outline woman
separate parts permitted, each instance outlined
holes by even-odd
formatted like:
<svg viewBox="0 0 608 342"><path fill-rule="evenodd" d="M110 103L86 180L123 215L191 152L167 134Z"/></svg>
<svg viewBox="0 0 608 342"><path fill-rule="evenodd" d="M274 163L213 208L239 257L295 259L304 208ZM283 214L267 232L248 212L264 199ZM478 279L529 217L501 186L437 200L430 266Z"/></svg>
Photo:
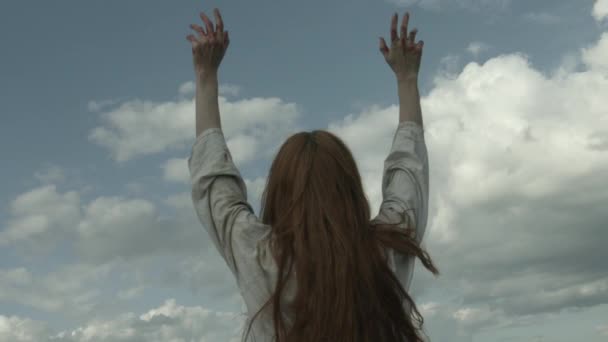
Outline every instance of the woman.
<svg viewBox="0 0 608 342"><path fill-rule="evenodd" d="M192 183L192 197L198 217L235 277L248 311L247 328L243 332L243 341L307 342L311 341L378 342L421 341L422 319L408 292L416 256L434 274L439 274L427 253L420 248L427 221L428 193L428 158L424 138L417 82L423 43L414 43L416 30L407 35L408 13L404 17L399 38L396 31L397 13L391 19L391 49L380 37L380 50L396 76L400 101L400 118L390 152L384 163L382 186L383 200L379 214L372 220L369 206L355 161L347 146L338 137L327 131L319 130L294 134L282 145L271 166L262 200L261 218L257 217L247 199L246 186L232 159L222 132L218 104L218 68L230 41L219 11L215 9L216 27L203 12L201 17L206 27L191 25L199 34L186 37L191 42L196 79L196 139L188 162Z"/></svg>

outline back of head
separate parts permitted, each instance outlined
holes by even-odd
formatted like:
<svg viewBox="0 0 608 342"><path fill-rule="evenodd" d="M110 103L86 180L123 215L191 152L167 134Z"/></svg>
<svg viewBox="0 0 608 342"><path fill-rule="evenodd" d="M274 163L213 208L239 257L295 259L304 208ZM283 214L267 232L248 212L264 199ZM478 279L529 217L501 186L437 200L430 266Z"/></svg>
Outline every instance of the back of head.
<svg viewBox="0 0 608 342"><path fill-rule="evenodd" d="M438 274L427 254L414 242L411 225L405 230L394 225L371 222L369 201L365 195L359 171L351 152L341 139L327 130L295 133L281 146L271 166L262 199L261 220L272 227L271 247L279 272L275 291L254 318L267 306L272 305L276 342L322 341L343 342L377 342L422 341L419 334L423 320L412 300L388 266L385 251L389 247L399 253L419 256L426 268ZM293 323L289 328L282 319L280 297L291 271L295 271L297 292L292 308L295 315ZM404 304L413 309L419 323L416 327L409 311L405 309Z"/></svg>

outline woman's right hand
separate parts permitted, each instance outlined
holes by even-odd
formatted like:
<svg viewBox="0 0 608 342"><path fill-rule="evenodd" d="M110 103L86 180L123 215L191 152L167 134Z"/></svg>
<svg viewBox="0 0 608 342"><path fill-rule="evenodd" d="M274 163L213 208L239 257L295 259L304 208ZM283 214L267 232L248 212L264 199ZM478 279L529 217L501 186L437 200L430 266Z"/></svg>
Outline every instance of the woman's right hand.
<svg viewBox="0 0 608 342"><path fill-rule="evenodd" d="M392 18L390 36L391 34L391 46L389 50L383 37L380 37L380 50L386 61L394 72L398 80L406 80L410 79L417 80L418 74L420 67L424 41L415 42L417 31L416 27L408 34L407 28L410 14L406 12L403 19L400 31L401 38L397 36L397 29L398 15L396 12Z"/></svg>

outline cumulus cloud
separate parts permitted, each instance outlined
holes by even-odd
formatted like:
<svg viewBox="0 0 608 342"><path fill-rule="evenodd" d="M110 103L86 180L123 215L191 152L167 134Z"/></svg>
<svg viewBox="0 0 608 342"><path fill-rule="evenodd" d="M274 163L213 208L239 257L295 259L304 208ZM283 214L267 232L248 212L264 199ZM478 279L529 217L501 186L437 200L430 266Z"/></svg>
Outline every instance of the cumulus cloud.
<svg viewBox="0 0 608 342"><path fill-rule="evenodd" d="M439 62L439 67L437 71L438 74L442 74L446 76L458 74L462 65L461 61L462 57L458 54L454 53L449 53L441 58Z"/></svg>
<svg viewBox="0 0 608 342"><path fill-rule="evenodd" d="M608 324L604 325L601 325L596 327L597 332L602 336L608 336Z"/></svg>
<svg viewBox="0 0 608 342"><path fill-rule="evenodd" d="M608 32L604 32L597 43L589 47L582 49L582 60L588 68L598 71L597 77L600 77L608 72Z"/></svg>
<svg viewBox="0 0 608 342"><path fill-rule="evenodd" d="M469 342L473 341L474 332L471 325L466 325L468 322L459 318L461 310L438 302L427 302L418 304L418 309L423 317L424 321L423 329L425 333L430 339L430 341L444 341Z"/></svg>
<svg viewBox="0 0 608 342"><path fill-rule="evenodd" d="M5 316L0 314L0 341L22 342L41 341L48 341L52 333L52 331L45 322L37 321L28 318L24 318L16 316Z"/></svg>
<svg viewBox="0 0 608 342"><path fill-rule="evenodd" d="M171 182L190 183L190 178L189 171L187 165L187 158L173 158L166 161L162 166L164 179Z"/></svg>
<svg viewBox="0 0 608 342"><path fill-rule="evenodd" d="M98 265L94 266L88 265L76 264L64 266L51 271L44 275L35 274L30 270L24 267L20 267L8 269L0 269L0 302L16 303L43 311L59 313L64 312L76 315L90 314L98 302L101 291L97 284L106 278L113 267L111 264Z"/></svg>
<svg viewBox="0 0 608 342"><path fill-rule="evenodd" d="M387 0L388 2L398 6L407 7L414 6L418 6L425 9L439 10L442 2L441 0Z"/></svg>
<svg viewBox="0 0 608 342"><path fill-rule="evenodd" d="M181 96L193 96L195 92L196 88L196 84L192 81L188 81L179 86L178 90L178 94Z"/></svg>
<svg viewBox="0 0 608 342"><path fill-rule="evenodd" d="M556 312L566 308L594 306L608 301L608 289L602 260L608 257L601 241L608 241L604 227L607 219L601 208L608 200L608 193L603 185L608 160L597 147L603 124L608 108L602 99L608 88L601 58L593 58L604 54L603 37L598 43L582 52L582 59L588 70L563 76L547 76L534 69L523 54L504 55L488 60L485 64L469 63L455 77L437 77L433 91L422 99L427 143L430 155L432 187L430 228L426 241L444 274L437 283L422 274L424 287L434 284L438 287L457 287L466 305L489 304L488 310L500 310L505 317ZM381 198L377 180L381 163L394 132L397 108L372 107L356 116L349 113L345 119L330 124L329 129L343 138L352 149L362 173L373 211L377 212ZM462 309L454 318L463 323L471 321L473 317L488 317L477 309ZM497 323L493 320L473 320L480 326ZM424 288L414 286L421 296ZM372 125L376 128L371 133L367 128ZM541 293L529 289L546 289Z"/></svg>
<svg viewBox="0 0 608 342"><path fill-rule="evenodd" d="M148 155L190 145L194 138L195 106L193 99L182 99L176 102L159 103L135 99L121 104L116 108L100 114L103 124L93 129L88 136L91 141L109 150L114 161L123 162L138 156ZM219 104L222 117L222 128L227 137L227 145L235 150L233 157L236 163L244 163L249 161L255 156L265 156L276 147L276 141L284 140L287 136L299 129L295 121L300 113L294 103L285 103L277 98L259 98L243 99L232 102L220 95ZM237 87L224 88L224 93L234 94L239 92ZM188 87L183 85L180 91L185 92Z"/></svg>
<svg viewBox="0 0 608 342"><path fill-rule="evenodd" d="M245 179L245 183L247 187L248 201L254 205L254 207L259 207L261 203L260 203L263 191L267 181L266 177L259 177L253 180Z"/></svg>
<svg viewBox="0 0 608 342"><path fill-rule="evenodd" d="M46 166L43 170L35 172L34 177L39 181L44 184L50 184L57 183L61 182L65 180L65 172L62 167L53 164Z"/></svg>
<svg viewBox="0 0 608 342"><path fill-rule="evenodd" d="M466 9L475 11L484 10L501 10L507 8L510 4L512 0L435 0L386 0L390 3L398 6L405 7L417 6L429 10L439 10L447 6L454 5Z"/></svg>
<svg viewBox="0 0 608 342"><path fill-rule="evenodd" d="M125 300L136 298L140 296L145 288L142 286L135 286L137 287L132 287L127 289L121 290L117 293L118 298Z"/></svg>
<svg viewBox="0 0 608 342"><path fill-rule="evenodd" d="M475 57L477 57L480 53L489 49L489 45L486 44L482 42L479 42L475 41L477 42L472 42L467 46L466 50L470 53Z"/></svg>
<svg viewBox="0 0 608 342"><path fill-rule="evenodd" d="M236 85L226 84L221 84L218 90L220 95L225 97L238 96L240 92L241 88L240 87Z"/></svg>
<svg viewBox="0 0 608 342"><path fill-rule="evenodd" d="M205 243L203 232L193 211L187 215L182 211L179 217L163 218L155 204L146 199L115 196L100 196L81 206L80 194L76 191L59 192L55 185L46 185L26 192L18 196L10 205L10 217L0 232L0 246L19 246L14 250L28 258L43 253L51 253L60 244L65 248L74 249L84 262L103 263L118 258L125 260L176 252L188 254L197 252ZM188 205L182 204L192 209L191 198Z"/></svg>
<svg viewBox="0 0 608 342"><path fill-rule="evenodd" d="M195 255L175 259L172 264L172 268L164 269L158 280L165 286L176 288L184 289L195 295L207 298L211 301L219 301L223 307L230 308L239 306L241 302L240 293L233 275L230 271L224 260L219 254L215 248L208 248Z"/></svg>
<svg viewBox="0 0 608 342"><path fill-rule="evenodd" d="M596 0L593 7L592 12L592 14L595 19L595 20L600 21L605 20L608 16L608 0Z"/></svg>
<svg viewBox="0 0 608 342"><path fill-rule="evenodd" d="M125 100L127 98L123 97L119 97L121 98L112 99L100 100L92 100L87 103L87 109L92 112L98 112L102 110L115 104Z"/></svg>
<svg viewBox="0 0 608 342"><path fill-rule="evenodd" d="M236 85L226 84L221 84L219 87L218 92L220 96L228 97L233 96L238 96L240 92L240 87ZM196 84L192 81L188 81L179 86L178 92L181 97L192 96L194 95L196 88Z"/></svg>
<svg viewBox="0 0 608 342"><path fill-rule="evenodd" d="M11 202L9 209L10 217L6 223L4 228L0 233L0 247L24 241L29 243L32 251L47 250L52 247L65 236L67 232L80 218L80 196L78 192L74 191L63 193L58 192L55 185L44 185L21 194Z"/></svg>
<svg viewBox="0 0 608 342"><path fill-rule="evenodd" d="M192 217L188 217L189 221L170 218L165 219L160 217L158 210L152 202L142 199L129 199L116 196L112 197L98 197L85 207L83 218L77 225L78 239L76 247L80 255L92 262L105 262L115 258L130 259L156 255L179 253L193 253L204 245L202 230L191 224Z"/></svg>
<svg viewBox="0 0 608 342"><path fill-rule="evenodd" d="M203 341L217 341L238 342L245 321L240 313L230 312L213 311L200 306L179 306L174 299L168 299L161 306L151 309L140 315L130 312L107 319L94 319L83 325L58 332L54 332L43 322L15 316L8 317L0 315L0 341L27 342L31 341L46 342L80 342L91 341L128 342Z"/></svg>
<svg viewBox="0 0 608 342"><path fill-rule="evenodd" d="M546 75L533 67L525 54L516 53L497 56L482 63L455 64L450 73L438 73L431 91L421 99L431 174L429 224L424 243L443 274L435 279L418 264L411 289L425 317L425 326L432 340L472 341L475 334L486 329L524 324L570 309L584 309L608 302L607 252L604 243L608 241L605 176L608 172L608 104L603 100L608 90L607 69L608 39L604 33L598 40L572 55L581 68L561 68L562 72ZM236 337L238 292L228 268L210 244L205 245L204 231L195 218L188 191L165 197L165 204L180 211L175 220L161 220L158 207L147 199L103 196L81 205L78 193L57 191L52 185L21 194L11 205L10 218L0 236L4 245L54 236L51 232L72 231L84 260L100 265L118 256L131 262L144 256L152 256L173 265L159 272L162 286L187 287L194 293L210 293L232 313L220 314L198 306L184 307L171 300L140 315L131 313L93 321L58 333L50 331L40 322L12 316L0 316L0 339L45 341L46 336L55 335L59 341L105 340L110 341L202 340L223 341ZM110 150L116 160L125 160L175 147L193 135L193 104L188 101L164 104L130 101L117 109L124 117L111 111L101 114L106 120L95 141ZM106 268L88 273L84 268L67 269L42 277L23 267L0 270L0 302L14 302L56 313L78 307L93 311L100 297L94 285L108 275ZM227 113L226 137L234 155L244 164L251 153L260 159L271 157L277 146L296 128L297 108L278 99L252 99L229 101L222 99L223 113ZM328 123L328 129L344 139L355 155L374 214L379 209L381 172L398 120L398 106L372 106ZM185 181L185 159L169 159L163 166L166 180ZM266 179L246 180L250 202L258 201ZM117 290L117 298L134 299L143 292L140 283ZM166 134L157 145L147 146L154 136ZM167 113L171 113L180 122L167 125ZM450 299L440 299L436 294L447 290ZM168 251L187 251L166 258ZM292 116L272 120L286 113ZM605 333L605 327L599 327L597 333Z"/></svg>
<svg viewBox="0 0 608 342"><path fill-rule="evenodd" d="M548 12L528 12L523 15L524 19L531 22L535 23L546 24L553 24L557 23L561 21L561 18L556 15L552 14Z"/></svg>
<svg viewBox="0 0 608 342"><path fill-rule="evenodd" d="M176 209L177 215L163 217L160 208L148 199L117 196L99 196L86 203L81 203L79 193L75 191L59 192L55 185L45 185L20 194L10 205L10 218L6 221L5 228L0 231L0 245L15 247L16 251L29 259L41 253L53 253L60 243L63 249L72 250L85 262L100 264L119 259L125 261L170 254L195 255L210 245L194 211L190 191L169 195L161 202L169 207ZM265 178L258 178L251 180L245 178L249 201L258 205L265 182ZM179 179L179 173L188 172L182 159L180 167L168 165L165 177Z"/></svg>
<svg viewBox="0 0 608 342"><path fill-rule="evenodd" d="M605 134L608 123L608 103L603 99L608 91L606 33L597 42L579 51L577 58L584 70L552 75L546 75L532 67L525 54L515 53L492 58L481 64L470 62L457 72L438 74L428 95L422 98L426 137L430 160L431 186L429 228L424 242L440 268L442 276L435 279L421 267L417 268L412 290L420 299L430 300L434 289L452 289L463 305L450 319L467 331L497 324L512 324L522 317L555 313L571 308L586 308L608 302L607 271L604 260L608 259L604 241L608 241L607 216L603 208L608 201L608 191L604 185L608 167ZM378 168L394 131L398 108L372 108L371 110L330 124L330 128L345 140L356 156L374 212L379 208ZM375 127L372 133L360 134L371 125Z"/></svg>
<svg viewBox="0 0 608 342"><path fill-rule="evenodd" d="M546 76L532 68L524 55L519 54L496 57L483 64L469 63L457 77L436 79L434 88L422 101L431 166L431 216L426 242L444 274L437 281L422 270L415 276L414 287L422 291L429 287L456 287L466 305L489 305L489 309L500 309L509 320L524 315L555 313L568 308L584 308L608 302L608 286L604 261L608 256L602 242L608 240L605 224L608 218L602 208L608 201L608 192L603 185L608 163L605 150L598 149L598 140L607 124L608 106L603 98L608 89L605 67L600 57L605 51L603 35L598 43L581 51L581 59L587 70L562 76ZM421 280L424 286L416 287L416 279ZM467 311L461 311L460 317L466 317Z"/></svg>

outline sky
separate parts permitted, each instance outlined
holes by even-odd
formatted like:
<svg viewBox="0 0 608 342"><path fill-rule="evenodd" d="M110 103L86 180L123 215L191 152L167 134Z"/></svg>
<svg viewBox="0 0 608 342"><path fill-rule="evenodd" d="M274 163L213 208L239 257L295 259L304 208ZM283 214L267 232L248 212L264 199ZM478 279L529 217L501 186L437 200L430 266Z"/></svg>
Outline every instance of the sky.
<svg viewBox="0 0 608 342"><path fill-rule="evenodd" d="M187 162L195 136L194 89L189 24L200 23L199 12L220 8L232 41L219 70L221 124L235 162L246 180L249 200L256 212L272 157L287 136L303 130L325 129L345 140L355 156L374 213L381 203L381 171L399 120L396 80L378 49L379 36L389 41L390 16L411 11L410 28L418 27L418 38L425 41L419 84L430 170L429 224L423 242L442 274L435 279L417 260L411 291L425 319L425 330L432 341L473 342L526 341L531 342L604 341L608 339L608 186L608 100L608 0L516 0L236 1L3 1L0 7L0 153L2 157L0 203L0 341L239 341L245 310L234 279L198 221L191 200Z"/></svg>

